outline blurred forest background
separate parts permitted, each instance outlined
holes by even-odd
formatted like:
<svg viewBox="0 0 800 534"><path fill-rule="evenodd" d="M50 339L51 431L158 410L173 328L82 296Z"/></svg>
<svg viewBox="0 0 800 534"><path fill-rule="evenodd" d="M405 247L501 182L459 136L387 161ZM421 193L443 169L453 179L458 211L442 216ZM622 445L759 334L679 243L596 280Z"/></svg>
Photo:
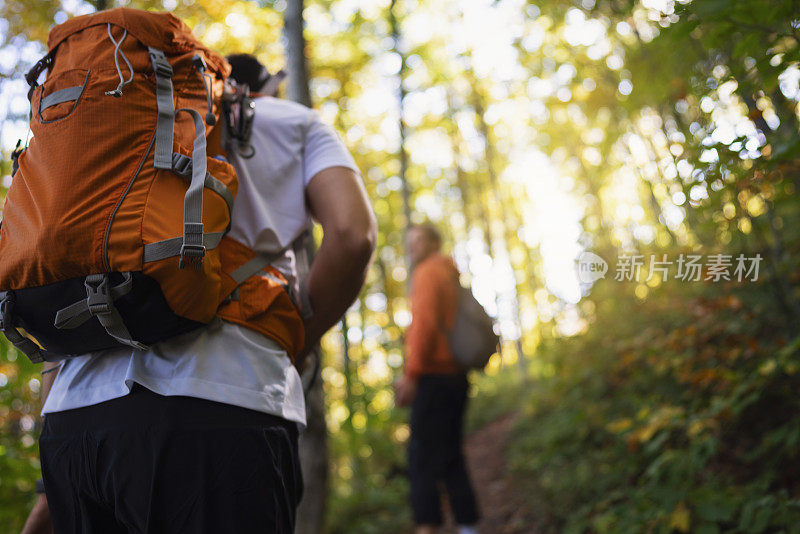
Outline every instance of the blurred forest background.
<svg viewBox="0 0 800 534"><path fill-rule="evenodd" d="M505 414L516 413L503 455L515 493L538 522L490 532L800 532L800 331L800 200L799 71L800 3L794 0L306 0L303 14L312 104L341 134L361 168L380 226L378 250L366 287L339 327L323 340L323 374L326 404L329 474L324 528L333 534L407 531L410 523L403 472L407 413L394 407L391 383L402 370L402 332L410 322L402 235L408 220L439 223L464 278L498 321L504 349L475 384L469 428L475 429ZM285 66L283 20L297 1L162 0L54 1L0 0L0 140L4 155L0 192L11 183L8 153L27 132L26 87L21 75L42 55L48 28L74 15L122 5L172 11L186 20L205 43L224 52L253 52L273 70ZM0 342L0 525L11 532L22 527L38 476L37 448L40 375L24 358ZM730 263L729 279L714 277L706 264L697 281L676 280L679 255L721 256ZM575 259L589 249L610 263L605 279L583 284L576 275ZM622 255L643 255L639 279L615 281L615 266ZM763 257L757 279L737 280L734 271L738 255ZM667 279L652 270L651 258L673 262Z"/></svg>

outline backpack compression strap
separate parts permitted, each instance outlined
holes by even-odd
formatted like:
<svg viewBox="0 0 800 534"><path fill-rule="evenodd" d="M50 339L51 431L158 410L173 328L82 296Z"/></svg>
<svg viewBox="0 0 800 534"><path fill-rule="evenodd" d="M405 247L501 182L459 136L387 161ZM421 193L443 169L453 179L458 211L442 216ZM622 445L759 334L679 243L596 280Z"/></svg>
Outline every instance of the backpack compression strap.
<svg viewBox="0 0 800 534"><path fill-rule="evenodd" d="M230 275L239 286L245 281L282 256L294 246L293 242L278 251L270 254L259 254L244 264L233 271Z"/></svg>
<svg viewBox="0 0 800 534"><path fill-rule="evenodd" d="M25 354L29 358L32 363L39 363L52 359L45 356L48 353L39 347L40 346L30 339L20 334L18 330L12 325L3 328L3 332L8 340L19 350Z"/></svg>
<svg viewBox="0 0 800 534"><path fill-rule="evenodd" d="M172 169L172 156L174 121L175 113L172 82L173 70L163 51L148 46L148 52L150 56L156 79L156 92L158 115L156 129L155 154L154 156L155 168L160 169Z"/></svg>
<svg viewBox="0 0 800 534"><path fill-rule="evenodd" d="M220 182L207 175L205 125L201 116L195 109L181 108L177 112L186 112L192 115L194 122L196 135L193 146L190 184L184 199L184 234L182 238L174 238L144 245L144 263L180 255L179 269L190 265L200 269L206 250L216 248L221 240L225 232L204 233L202 220L203 206L203 190L207 183ZM170 169L181 177L190 171L183 162L183 156L170 154ZM180 169L173 168L172 162L174 155L176 163L181 165ZM228 197L233 197L228 193Z"/></svg>
<svg viewBox="0 0 800 534"><path fill-rule="evenodd" d="M229 216L231 215L234 203L234 196L224 183L207 172L205 178L204 184L205 188L209 189L221 196L227 205ZM172 156L172 171L185 178L191 178L193 174L193 163L191 157L175 152Z"/></svg>
<svg viewBox="0 0 800 534"><path fill-rule="evenodd" d="M297 277L306 274L308 261L305 251L305 242L311 236L310 230L306 230L290 243L278 251L267 254L258 253L256 256L233 271L229 275L237 284L236 288L223 300L238 300L238 288L245 281L256 274L260 274L282 285L295 305L301 312L301 319L306 320L312 316L311 305L302 283L298 298L299 302L294 298L293 293L289 286L266 272L260 272L292 249L295 253L295 261L299 264L302 260L302 265L297 265Z"/></svg>
<svg viewBox="0 0 800 534"><path fill-rule="evenodd" d="M113 287L108 286L108 274L95 274L87 276L84 283L87 291L87 298L77 302L57 312L54 325L59 329L70 329L78 327L92 317L96 317L107 333L110 336L120 343L141 350L147 350L147 346L133 339L114 303L115 300L131 291L132 283L132 276L130 272L125 272L123 282Z"/></svg>
<svg viewBox="0 0 800 534"><path fill-rule="evenodd" d="M179 240L172 239L145 245L144 262L153 261L180 254L179 268L190 266L200 269L206 250L217 246L222 237L220 233L204 234L202 218L203 210L203 189L206 182L207 169L206 160L206 132L204 120L196 110L189 108L174 109L172 80L173 70L165 54L160 50L148 46L148 50L156 78L156 94L158 114L155 137L154 166L158 169L167 169L180 174L173 165L173 135L175 115L182 111L192 115L195 127L195 137L192 154L191 181L184 200L184 225L183 238Z"/></svg>
<svg viewBox="0 0 800 534"><path fill-rule="evenodd" d="M16 348L22 352L34 363L39 363L45 361L53 361L59 359L39 346L36 342L29 338L22 335L16 327L13 315L14 295L11 291L6 292L0 292L0 331L3 331L6 337Z"/></svg>
<svg viewBox="0 0 800 534"><path fill-rule="evenodd" d="M199 112L190 108L182 108L177 111L189 113L193 117L195 126L195 137L192 155L192 178L184 200L184 230L183 241L180 251L181 259L179 265L181 269L188 265L192 265L199 269L202 263L206 250L204 243L203 222L203 192L206 174L207 174L205 124ZM172 154L170 154L170 166L172 163Z"/></svg>

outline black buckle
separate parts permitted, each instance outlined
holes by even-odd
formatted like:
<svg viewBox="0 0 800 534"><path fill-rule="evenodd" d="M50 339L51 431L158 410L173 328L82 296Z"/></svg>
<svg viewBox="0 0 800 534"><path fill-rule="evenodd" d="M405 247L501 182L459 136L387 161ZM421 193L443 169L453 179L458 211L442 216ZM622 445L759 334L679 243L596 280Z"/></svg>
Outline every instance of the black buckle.
<svg viewBox="0 0 800 534"><path fill-rule="evenodd" d="M2 300L0 300L0 331L4 331L12 326L12 314L14 303L14 294L11 292L0 293L2 296Z"/></svg>
<svg viewBox="0 0 800 534"><path fill-rule="evenodd" d="M207 70L207 65L203 57L199 54L195 54L192 59L194 65L197 70L202 73Z"/></svg>
<svg viewBox="0 0 800 534"><path fill-rule="evenodd" d="M194 266L197 270L201 267L206 250L203 240L203 223L184 223L184 237L180 252L181 258L179 264L179 269L182 269L189 265Z"/></svg>
<svg viewBox="0 0 800 534"><path fill-rule="evenodd" d="M106 314L111 313L113 304L108 285L108 277L103 274L99 281L91 280L87 277L84 284L87 291L87 303L89 312L93 315Z"/></svg>
<svg viewBox="0 0 800 534"><path fill-rule="evenodd" d="M26 147L21 146L22 139L19 139L14 149L11 154L12 166L12 177L15 175L19 168L19 158L26 148Z"/></svg>
<svg viewBox="0 0 800 534"><path fill-rule="evenodd" d="M42 71L49 67L52 62L52 56L50 52L39 60L25 75L25 79L29 86L35 87L37 85L38 79Z"/></svg>
<svg viewBox="0 0 800 534"><path fill-rule="evenodd" d="M187 176L191 173L192 163L192 159L189 157L179 153L173 153L173 162L172 167L174 172L182 176Z"/></svg>
<svg viewBox="0 0 800 534"><path fill-rule="evenodd" d="M150 55L152 65L155 72L158 76L167 77L171 78L173 75L173 70L171 66L165 56L159 56L152 52L149 52L149 57Z"/></svg>
<svg viewBox="0 0 800 534"><path fill-rule="evenodd" d="M161 63L157 61L155 70L158 75L165 77L171 78L173 75L173 71L172 67L168 64Z"/></svg>
<svg viewBox="0 0 800 534"><path fill-rule="evenodd" d="M27 99L31 102L34 90L39 86L38 79L41 73L51 65L53 59L51 51L37 62L25 75L25 79L29 87L27 94Z"/></svg>
<svg viewBox="0 0 800 534"><path fill-rule="evenodd" d="M183 269L188 266L191 265L198 269L199 269L202 264L206 249L205 245L193 245L184 243L181 248L180 254L181 258L179 262L179 269Z"/></svg>
<svg viewBox="0 0 800 534"><path fill-rule="evenodd" d="M169 63L162 62L160 58L154 58L153 63L156 74L162 77L166 77L171 78L173 75L173 70Z"/></svg>

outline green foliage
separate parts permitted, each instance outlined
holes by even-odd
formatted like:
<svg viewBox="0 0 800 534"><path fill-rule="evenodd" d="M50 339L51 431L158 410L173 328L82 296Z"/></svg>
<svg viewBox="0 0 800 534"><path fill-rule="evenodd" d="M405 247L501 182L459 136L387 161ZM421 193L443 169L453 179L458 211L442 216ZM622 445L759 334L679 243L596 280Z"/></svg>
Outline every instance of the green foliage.
<svg viewBox="0 0 800 534"><path fill-rule="evenodd" d="M330 533L379 534L411 525L410 512L406 506L408 487L405 471L405 444L408 438L408 427L404 422L407 411L394 408L385 384L369 385L360 382L352 391L349 399L343 399L344 411L335 409L342 406L337 400L337 391L327 391L332 407L331 420L341 413L342 421L333 428L330 441L331 471L333 475L329 500L330 512L327 518L327 528Z"/></svg>
<svg viewBox="0 0 800 534"><path fill-rule="evenodd" d="M596 288L597 320L585 335L545 344L539 356L552 367L552 376L541 378L526 402L527 410L513 434L511 456L514 473L530 497L529 504L559 532L798 532L800 502L797 491L800 433L800 404L795 393L800 385L800 337L789 341L765 285L720 286L711 284L695 288L673 284L664 286L641 302L608 282Z"/></svg>
<svg viewBox="0 0 800 534"><path fill-rule="evenodd" d="M331 532L394 532L411 524L405 498L405 412L392 409L390 382L400 371L407 274L402 245L406 206L415 220L428 217L442 225L446 241L469 263L511 267L513 290L488 292L500 309L518 307L525 320L515 320L536 382L521 384L514 369L477 378L468 427L472 429L523 406L512 458L516 474L531 494L530 504L559 531L638 532L791 531L797 519L797 446L800 436L794 397L800 313L799 127L796 97L782 91L779 78L800 62L797 3L784 0L642 2L636 0L530 1L501 32L488 23L512 2L476 7L491 30L468 35L474 15L457 1L396 1L400 42L391 34L387 2L306 1L305 17L312 95L324 118L340 131L362 172L380 227L376 259L361 297L347 315L348 331L337 331L324 342L329 357L341 354L340 337L351 338L347 360L327 360L324 372L331 433L331 488L328 527ZM611 260L622 251L659 254L737 252L764 257L761 282L740 287L723 284L664 286L598 284L578 305L560 301L548 286L542 243L563 221L536 218L550 200L531 198L550 170L527 167L544 160L566 193L580 202L580 244ZM30 502L37 468L29 418L37 413L34 367L4 351L0 371L8 380L0 392L0 524L18 528ZM284 66L280 36L282 2L128 0L108 3L151 9L169 8L188 21L207 44L222 51L253 51L273 69ZM86 10L88 4L51 2L0 1L0 15L8 24L0 45L9 58L0 70L4 90L34 61L54 20ZM406 89L409 207L402 195L397 142L398 82ZM596 43L576 42L574 21L581 18L605 28ZM575 311L589 326L586 335L561 338L564 312ZM723 133L732 117L739 121L730 136ZM7 121L26 117L15 106Z"/></svg>
<svg viewBox="0 0 800 534"><path fill-rule="evenodd" d="M10 348L4 339L0 342L0 503L0 522L8 532L19 531L29 510L35 499L34 483L40 476L38 452L39 419L35 416L39 408L39 392L41 377L33 364L15 350Z"/></svg>
<svg viewBox="0 0 800 534"><path fill-rule="evenodd" d="M413 526L410 509L408 505L408 480L397 475L388 480L381 477L370 477L369 481L376 485L367 487L361 484L355 492L345 494L337 493L335 489L329 500L331 508L328 518L327 532L334 534L379 534L400 530L410 530Z"/></svg>
<svg viewBox="0 0 800 534"><path fill-rule="evenodd" d="M518 369L511 367L507 367L503 369L497 370L490 368L488 373L472 373L470 378L471 384L470 397L466 414L465 431L470 433L504 416L518 412L521 408L520 400L528 389L529 385L522 382Z"/></svg>
<svg viewBox="0 0 800 534"><path fill-rule="evenodd" d="M355 424L347 419L331 433L331 452L333 480L330 498L327 531L331 533L374 534L410 530L412 526L408 497L408 482L406 476L406 446L408 437L407 410L389 407L381 409L369 408L371 403L385 395L386 387L382 384L377 387L359 388L350 398L355 414L365 414L366 418L357 418ZM519 410L522 387L516 369L505 369L498 373L492 368L489 374L472 374L471 398L468 405L466 427L467 434L502 416ZM330 401L335 407L337 391L329 391Z"/></svg>

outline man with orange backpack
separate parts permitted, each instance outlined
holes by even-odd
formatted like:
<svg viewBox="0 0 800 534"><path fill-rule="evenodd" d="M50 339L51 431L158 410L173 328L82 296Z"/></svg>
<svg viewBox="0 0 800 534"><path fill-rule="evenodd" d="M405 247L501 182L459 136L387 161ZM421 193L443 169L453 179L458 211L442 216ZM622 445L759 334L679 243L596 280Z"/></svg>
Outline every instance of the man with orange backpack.
<svg viewBox="0 0 800 534"><path fill-rule="evenodd" d="M6 202L0 236L0 327L12 343L35 360L45 360L43 428L40 446L44 488L24 532L124 532L292 532L302 484L297 452L298 429L306 423L301 379L293 365L338 319L359 292L375 245L375 221L358 170L337 135L308 108L267 96L250 100L240 95L248 81L253 94L263 90L270 77L255 60L235 65L232 79L243 82L233 96L221 97L229 63L200 44L182 22L169 15L122 8L69 20L51 32L48 56L30 73L33 140L21 157ZM302 284L302 237L307 235L313 218L322 225L323 240ZM69 195L83 195L85 213L77 212ZM94 146L80 137L103 131ZM95 177L97 184L84 192L73 192ZM39 86L38 76L47 67L48 78Z"/></svg>

